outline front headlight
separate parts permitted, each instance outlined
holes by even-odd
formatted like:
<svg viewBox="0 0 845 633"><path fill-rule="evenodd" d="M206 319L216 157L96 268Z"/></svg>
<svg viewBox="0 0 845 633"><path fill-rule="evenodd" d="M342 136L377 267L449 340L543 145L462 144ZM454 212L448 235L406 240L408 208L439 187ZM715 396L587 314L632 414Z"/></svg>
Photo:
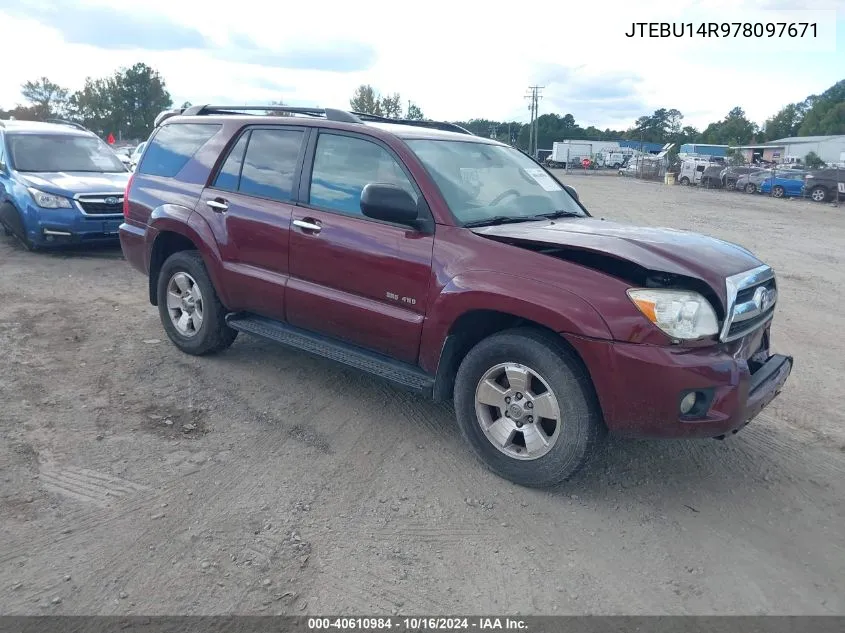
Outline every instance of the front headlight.
<svg viewBox="0 0 845 633"><path fill-rule="evenodd" d="M629 289L627 293L629 297L646 318L673 339L696 339L717 334L719 330L717 317L711 305L701 294L691 291L660 289Z"/></svg>
<svg viewBox="0 0 845 633"><path fill-rule="evenodd" d="M28 190L37 205L42 208L52 209L65 208L72 208L71 202L67 198L44 192L30 187Z"/></svg>

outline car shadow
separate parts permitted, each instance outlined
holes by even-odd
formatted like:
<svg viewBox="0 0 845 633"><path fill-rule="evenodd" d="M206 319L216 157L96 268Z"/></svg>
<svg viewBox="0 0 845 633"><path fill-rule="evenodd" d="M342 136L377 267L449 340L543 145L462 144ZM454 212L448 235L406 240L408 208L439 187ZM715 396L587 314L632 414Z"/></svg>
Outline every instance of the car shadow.
<svg viewBox="0 0 845 633"><path fill-rule="evenodd" d="M555 487L543 491L544 495L561 499L573 497L602 505L634 501L656 506L675 505L695 514L697 500L706 499L710 501L732 494L732 503L741 503L745 495L750 500L785 479L796 481L824 480L831 482L845 476L845 459L841 453L825 451L797 442L792 429L776 424L765 412L736 435L721 441L713 439L679 440L635 440L609 435L590 462L570 479ZM277 368L295 368L299 376L307 375L310 386L316 393L332 393L340 383L353 384L356 395L363 402L378 401L387 418L398 424L423 422L415 434L427 434L430 449L452 454L452 460L472 462L473 456L461 437L451 405L438 404L395 388L353 369L341 367L332 361L243 337L219 360L247 366L254 372L257 357L260 364ZM385 390L396 394L385 402ZM813 459L808 461L808 451L812 451Z"/></svg>
<svg viewBox="0 0 845 633"><path fill-rule="evenodd" d="M48 247L29 252L24 245L14 236L2 236L2 242L13 251L24 253L30 252L34 256L43 256L58 259L83 259L87 258L124 260L121 247L119 242L109 243L74 244Z"/></svg>

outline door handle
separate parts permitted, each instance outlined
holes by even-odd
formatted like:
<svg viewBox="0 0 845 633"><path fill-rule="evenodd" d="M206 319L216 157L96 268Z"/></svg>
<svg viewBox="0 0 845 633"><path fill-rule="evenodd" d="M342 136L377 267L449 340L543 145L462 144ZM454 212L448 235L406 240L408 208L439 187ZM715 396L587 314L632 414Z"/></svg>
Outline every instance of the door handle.
<svg viewBox="0 0 845 633"><path fill-rule="evenodd" d="M305 219L301 220L294 220L293 225L305 230L315 232L315 233L320 231L322 227L316 221L309 219Z"/></svg>
<svg viewBox="0 0 845 633"><path fill-rule="evenodd" d="M207 206L216 212L225 212L228 208L228 203L219 199L211 199L206 201Z"/></svg>

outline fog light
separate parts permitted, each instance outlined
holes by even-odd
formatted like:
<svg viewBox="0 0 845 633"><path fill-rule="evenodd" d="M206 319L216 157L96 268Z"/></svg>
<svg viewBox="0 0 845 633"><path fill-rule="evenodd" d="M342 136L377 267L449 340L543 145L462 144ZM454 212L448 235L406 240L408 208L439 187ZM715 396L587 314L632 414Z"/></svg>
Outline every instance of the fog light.
<svg viewBox="0 0 845 633"><path fill-rule="evenodd" d="M680 403L680 411L682 415L686 415L692 410L696 403L698 394L694 391L689 393L683 397Z"/></svg>

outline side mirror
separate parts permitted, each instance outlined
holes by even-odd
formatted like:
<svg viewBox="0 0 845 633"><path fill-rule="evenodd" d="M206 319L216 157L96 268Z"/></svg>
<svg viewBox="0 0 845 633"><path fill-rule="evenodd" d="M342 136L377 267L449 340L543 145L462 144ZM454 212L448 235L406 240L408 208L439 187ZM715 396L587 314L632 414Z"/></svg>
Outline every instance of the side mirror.
<svg viewBox="0 0 845 633"><path fill-rule="evenodd" d="M580 201L579 196L576 189L574 187L567 185L563 185L564 187L567 191L576 201Z"/></svg>
<svg viewBox="0 0 845 633"><path fill-rule="evenodd" d="M392 184L370 183L363 188L360 200L360 207L365 217L394 223L418 227L419 221L418 204L405 189Z"/></svg>

